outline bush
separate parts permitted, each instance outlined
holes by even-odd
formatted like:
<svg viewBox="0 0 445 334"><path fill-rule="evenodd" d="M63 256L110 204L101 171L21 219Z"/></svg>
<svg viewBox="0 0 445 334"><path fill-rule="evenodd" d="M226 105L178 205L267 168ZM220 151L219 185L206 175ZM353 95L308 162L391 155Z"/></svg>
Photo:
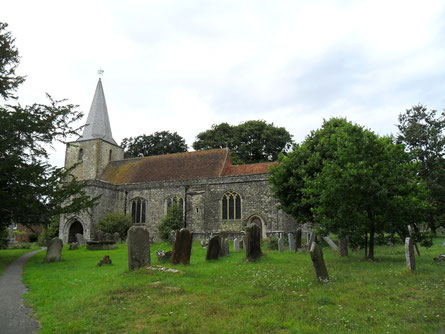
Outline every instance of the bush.
<svg viewBox="0 0 445 334"><path fill-rule="evenodd" d="M127 235L128 230L132 225L131 217L120 213L111 213L107 214L100 219L97 229L103 231L101 232L113 234L118 232L122 240L125 240Z"/></svg>
<svg viewBox="0 0 445 334"><path fill-rule="evenodd" d="M37 242L38 240L39 235L36 233L31 233L29 236L29 242L32 243Z"/></svg>
<svg viewBox="0 0 445 334"><path fill-rule="evenodd" d="M273 237L270 237L267 243L267 248L270 250L278 250L278 238L274 237L276 236L271 236Z"/></svg>
<svg viewBox="0 0 445 334"><path fill-rule="evenodd" d="M55 237L58 237L59 233L59 217L56 217L42 232L39 236L38 239L38 245L43 246L48 246L49 242Z"/></svg>
<svg viewBox="0 0 445 334"><path fill-rule="evenodd" d="M183 227L183 216L182 209L176 203L172 203L172 204L168 210L166 215L161 221L158 227L159 235L162 240L166 241L170 241L170 235L171 231L179 229Z"/></svg>
<svg viewBox="0 0 445 334"><path fill-rule="evenodd" d="M29 249L31 248L31 244L30 243L20 242L19 243L12 245L9 246L10 249Z"/></svg>

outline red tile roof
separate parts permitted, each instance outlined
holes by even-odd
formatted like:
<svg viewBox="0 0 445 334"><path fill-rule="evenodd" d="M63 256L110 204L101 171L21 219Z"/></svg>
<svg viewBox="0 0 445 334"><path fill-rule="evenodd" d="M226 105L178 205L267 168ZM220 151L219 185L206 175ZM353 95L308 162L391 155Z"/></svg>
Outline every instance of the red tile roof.
<svg viewBox="0 0 445 334"><path fill-rule="evenodd" d="M266 162L264 163L251 164L241 165L231 165L228 170L224 175L226 176L245 175L251 175L268 173L269 169L269 167L273 164L275 163L271 162Z"/></svg>

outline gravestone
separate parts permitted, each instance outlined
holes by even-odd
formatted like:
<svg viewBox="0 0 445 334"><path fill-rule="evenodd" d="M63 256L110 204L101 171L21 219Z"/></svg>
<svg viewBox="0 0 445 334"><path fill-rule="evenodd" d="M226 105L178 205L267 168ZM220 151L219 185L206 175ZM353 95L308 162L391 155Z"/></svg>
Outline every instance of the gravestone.
<svg viewBox="0 0 445 334"><path fill-rule="evenodd" d="M104 241L114 241L114 239L111 233L105 233L103 239L104 237Z"/></svg>
<svg viewBox="0 0 445 334"><path fill-rule="evenodd" d="M239 252L240 250L240 242L238 238L235 238L234 241L234 248L233 246L234 252Z"/></svg>
<svg viewBox="0 0 445 334"><path fill-rule="evenodd" d="M105 255L103 259L101 260L100 261L97 265L98 266L107 265L105 264L110 265L112 264L112 262L110 258L109 255Z"/></svg>
<svg viewBox="0 0 445 334"><path fill-rule="evenodd" d="M176 236L176 231L174 230L173 229L170 233L170 240L172 245L174 245Z"/></svg>
<svg viewBox="0 0 445 334"><path fill-rule="evenodd" d="M244 236L243 236L240 241L240 249L245 249L245 240Z"/></svg>
<svg viewBox="0 0 445 334"><path fill-rule="evenodd" d="M121 238L119 232L115 232L113 235L113 239L115 242L116 243L121 243Z"/></svg>
<svg viewBox="0 0 445 334"><path fill-rule="evenodd" d="M442 245L443 246L445 247L445 240Z"/></svg>
<svg viewBox="0 0 445 334"><path fill-rule="evenodd" d="M280 237L278 240L278 251L281 253L285 252L284 251L284 239Z"/></svg>
<svg viewBox="0 0 445 334"><path fill-rule="evenodd" d="M295 242L296 248L296 250L301 250L302 246L302 229L300 228L298 228L296 232Z"/></svg>
<svg viewBox="0 0 445 334"><path fill-rule="evenodd" d="M138 269L151 264L150 256L150 237L148 228L144 226L133 226L127 231L128 254L128 262L130 271Z"/></svg>
<svg viewBox="0 0 445 334"><path fill-rule="evenodd" d="M221 247L220 256L228 256L230 253L229 248L229 244L228 242L224 237L221 241Z"/></svg>
<svg viewBox="0 0 445 334"><path fill-rule="evenodd" d="M340 236L338 241L339 245L339 250L340 256L348 256L348 237L346 236Z"/></svg>
<svg viewBox="0 0 445 334"><path fill-rule="evenodd" d="M62 252L63 244L62 240L56 237L55 236L50 242L48 246L46 255L45 262L57 262L61 260L61 254Z"/></svg>
<svg viewBox="0 0 445 334"><path fill-rule="evenodd" d="M95 238L96 241L104 241L104 232L101 231L101 230L97 230L99 231L96 231Z"/></svg>
<svg viewBox="0 0 445 334"><path fill-rule="evenodd" d="M327 237L323 237L323 240L336 252L338 252L338 247L333 241L333 240L326 236Z"/></svg>
<svg viewBox="0 0 445 334"><path fill-rule="evenodd" d="M407 237L405 240L405 248L406 262L407 266L410 271L414 271L416 268L415 258L414 249L414 243L410 237Z"/></svg>
<svg viewBox="0 0 445 334"><path fill-rule="evenodd" d="M317 279L320 283L327 283L329 280L329 278L326 266L324 261L323 254L322 250L316 242L312 242L310 250L310 255L313 262L314 267Z"/></svg>
<svg viewBox="0 0 445 334"><path fill-rule="evenodd" d="M188 229L182 228L176 232L175 240L173 249L172 260L172 264L182 264L187 265L190 263L191 251L192 247L193 235Z"/></svg>
<svg viewBox="0 0 445 334"><path fill-rule="evenodd" d="M211 260L218 259L220 253L221 243L221 238L217 235L218 236L213 236L209 241L207 249L206 260Z"/></svg>
<svg viewBox="0 0 445 334"><path fill-rule="evenodd" d="M310 233L310 234L308 242L308 248L310 251L312 244L313 242L314 244L316 237L316 236L314 232Z"/></svg>
<svg viewBox="0 0 445 334"><path fill-rule="evenodd" d="M74 250L78 249L78 244L79 246L78 242L74 242L70 244L69 249L70 250Z"/></svg>
<svg viewBox="0 0 445 334"><path fill-rule="evenodd" d="M254 261L263 255L261 249L261 230L257 224L251 224L246 227L245 241L246 261Z"/></svg>
<svg viewBox="0 0 445 334"><path fill-rule="evenodd" d="M295 242L294 237L292 233L288 233L288 239L289 247L289 251L295 251Z"/></svg>
<svg viewBox="0 0 445 334"><path fill-rule="evenodd" d="M84 245L85 243L85 239L83 235L84 234L77 233L76 236L77 241L79 244L80 245Z"/></svg>

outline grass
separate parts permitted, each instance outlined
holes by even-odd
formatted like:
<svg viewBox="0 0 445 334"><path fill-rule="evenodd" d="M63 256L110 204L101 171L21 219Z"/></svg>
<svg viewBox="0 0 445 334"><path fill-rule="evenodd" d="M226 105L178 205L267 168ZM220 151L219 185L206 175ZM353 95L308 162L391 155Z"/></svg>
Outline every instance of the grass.
<svg viewBox="0 0 445 334"><path fill-rule="evenodd" d="M363 253L354 253L345 259L340 257L327 248L323 248L331 282L325 285L317 284L309 253L280 253L263 249L265 256L255 263L245 263L243 253L233 253L228 257L209 262L205 262L205 251L194 242L190 266L165 265L180 270L179 274L144 269L128 273L126 245L120 245L112 251L89 251L84 248L75 251L63 250L63 262L43 264L44 252L38 254L29 261L25 269L24 280L31 290L25 297L33 307L42 326L40 333L341 333L351 332L372 333L434 333L445 328L445 265L433 262L433 257L445 252L438 238L431 249L421 249L422 254L417 259L417 271L411 273L406 269L403 245L376 248L376 261L370 262L363 259ZM152 264L158 264L155 251L159 249L169 250L169 245L161 244L151 245ZM99 267L95 266L104 255L110 255L113 265Z"/></svg>
<svg viewBox="0 0 445 334"><path fill-rule="evenodd" d="M35 248L25 249L6 249L0 250L0 276L1 276L8 265L14 260L24 254L38 249L37 247L33 247Z"/></svg>

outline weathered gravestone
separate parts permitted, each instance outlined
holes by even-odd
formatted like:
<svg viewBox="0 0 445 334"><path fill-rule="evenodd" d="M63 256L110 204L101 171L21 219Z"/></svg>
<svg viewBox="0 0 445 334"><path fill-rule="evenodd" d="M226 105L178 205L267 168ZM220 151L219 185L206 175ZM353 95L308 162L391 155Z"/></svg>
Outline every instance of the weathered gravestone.
<svg viewBox="0 0 445 334"><path fill-rule="evenodd" d="M101 260L100 261L97 265L97 266L108 265L106 264L111 265L112 263L112 262L109 256L110 255L105 255L103 259Z"/></svg>
<svg viewBox="0 0 445 334"><path fill-rule="evenodd" d="M111 233L105 233L103 239L104 237L104 241L114 241L114 239Z"/></svg>
<svg viewBox="0 0 445 334"><path fill-rule="evenodd" d="M312 243L314 243L316 238L316 236L314 232L311 232L309 236L307 237L309 238L307 243L309 244L307 245L309 250L311 249Z"/></svg>
<svg viewBox="0 0 445 334"><path fill-rule="evenodd" d="M333 241L333 240L326 236L327 237L323 237L323 239L332 249L333 250L336 252L338 252L338 247Z"/></svg>
<svg viewBox="0 0 445 334"><path fill-rule="evenodd" d="M295 242L296 246L296 250L301 250L302 246L302 229L300 228L298 228L296 232Z"/></svg>
<svg viewBox="0 0 445 334"><path fill-rule="evenodd" d="M261 249L261 230L257 224L251 224L246 227L245 241L246 261L254 261L263 255Z"/></svg>
<svg viewBox="0 0 445 334"><path fill-rule="evenodd" d="M187 265L190 263L191 251L192 247L193 235L188 229L182 228L176 232L175 240L173 249L172 260L172 264L182 264Z"/></svg>
<svg viewBox="0 0 445 334"><path fill-rule="evenodd" d="M295 242L294 237L292 233L288 233L288 239L289 247L289 251L295 251Z"/></svg>
<svg viewBox="0 0 445 334"><path fill-rule="evenodd" d="M174 245L176 236L176 231L174 230L173 229L170 233L170 241L172 245Z"/></svg>
<svg viewBox="0 0 445 334"><path fill-rule="evenodd" d="M221 243L221 239L218 235L210 238L207 249L206 258L206 260L213 260L218 259L220 253Z"/></svg>
<svg viewBox="0 0 445 334"><path fill-rule="evenodd" d="M312 242L310 250L310 255L313 262L314 267L316 275L318 281L322 283L327 283L329 280L329 278L326 266L324 261L323 254L322 250L321 249L317 244L316 242Z"/></svg>
<svg viewBox="0 0 445 334"><path fill-rule="evenodd" d="M338 241L339 245L339 250L340 256L348 256L348 237L346 236L340 236Z"/></svg>
<svg viewBox="0 0 445 334"><path fill-rule="evenodd" d="M104 232L100 231L102 230L97 230L95 234L95 241L104 241Z"/></svg>
<svg viewBox="0 0 445 334"><path fill-rule="evenodd" d="M128 254L128 262L130 271L138 269L151 264L150 256L150 237L148 228L144 226L133 226L127 231Z"/></svg>
<svg viewBox="0 0 445 334"><path fill-rule="evenodd" d="M120 233L119 232L115 232L113 235L113 239L115 243L120 243L121 241Z"/></svg>
<svg viewBox="0 0 445 334"><path fill-rule="evenodd" d="M62 240L56 237L50 241L50 242L48 246L46 255L45 262L56 262L61 260L61 256L63 245L63 244Z"/></svg>
<svg viewBox="0 0 445 334"><path fill-rule="evenodd" d="M220 255L218 256L228 256L230 253L229 248L229 244L228 242L224 237L221 241Z"/></svg>
<svg viewBox="0 0 445 334"><path fill-rule="evenodd" d="M233 246L234 252L239 252L240 250L240 242L238 238L235 238L234 241L234 248Z"/></svg>
<svg viewBox="0 0 445 334"><path fill-rule="evenodd" d="M281 236L279 239L278 237L278 251L281 253L285 252L284 251L284 240Z"/></svg>
<svg viewBox="0 0 445 334"><path fill-rule="evenodd" d="M78 242L74 242L70 244L69 249L70 250L77 250L78 248L78 244L79 246Z"/></svg>
<svg viewBox="0 0 445 334"><path fill-rule="evenodd" d="M414 271L416 268L415 258L414 249L414 244L411 238L409 237L408 236L405 240L405 248L406 262L407 266L410 271Z"/></svg>
<svg viewBox="0 0 445 334"><path fill-rule="evenodd" d="M85 239L83 235L84 234L77 233L76 236L77 241L79 245L84 245L85 243Z"/></svg>

